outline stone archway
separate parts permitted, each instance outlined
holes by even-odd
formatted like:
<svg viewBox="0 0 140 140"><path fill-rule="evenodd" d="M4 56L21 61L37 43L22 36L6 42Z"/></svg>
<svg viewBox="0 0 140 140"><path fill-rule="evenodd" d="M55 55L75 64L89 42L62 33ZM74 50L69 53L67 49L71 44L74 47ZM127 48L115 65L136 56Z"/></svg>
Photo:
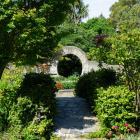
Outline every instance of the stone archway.
<svg viewBox="0 0 140 140"><path fill-rule="evenodd" d="M70 54L74 55L78 57L82 64L82 71L81 75L84 75L82 74L87 73L93 70L96 71L100 69L99 67L99 63L96 61L90 61L88 60L85 52L79 48L78 48L74 46L65 46L61 51L60 55L61 53L60 57L63 56ZM49 73L54 75L58 75L57 67L58 63L59 57L57 61L56 59L51 65L50 70L49 68ZM102 64L104 68L112 68L117 71L120 71L120 66L118 65L109 65L104 63Z"/></svg>
<svg viewBox="0 0 140 140"><path fill-rule="evenodd" d="M61 50L61 54L60 57L63 56L71 54L76 56L77 57L78 57L81 62L82 66L82 71L81 75L87 72L87 68L88 60L85 52L79 48L78 48L74 46L66 46ZM57 74L58 75L57 67L58 63L58 60L56 60L53 64L52 62L52 66L50 68L50 72L48 73L53 74Z"/></svg>
<svg viewBox="0 0 140 140"><path fill-rule="evenodd" d="M88 61L87 57L84 51L83 51L79 48L72 46L65 46L62 51L62 56L64 56L70 54L77 56L81 62L82 66L82 73L81 74L85 73L86 71L86 65Z"/></svg>

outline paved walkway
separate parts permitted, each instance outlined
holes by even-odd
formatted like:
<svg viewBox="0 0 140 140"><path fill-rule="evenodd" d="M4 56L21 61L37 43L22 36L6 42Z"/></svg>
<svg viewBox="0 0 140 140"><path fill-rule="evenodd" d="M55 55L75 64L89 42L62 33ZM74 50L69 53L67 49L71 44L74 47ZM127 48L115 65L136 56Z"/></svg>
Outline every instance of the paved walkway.
<svg viewBox="0 0 140 140"><path fill-rule="evenodd" d="M56 118L56 128L55 133L56 135L61 137L62 139L63 140L86 140L80 138L81 135L96 131L99 127L99 125L96 117L93 116L90 112L87 104L84 98L74 97L73 92L71 91L66 91L64 92L57 93L56 100L57 98L57 106L58 114Z"/></svg>

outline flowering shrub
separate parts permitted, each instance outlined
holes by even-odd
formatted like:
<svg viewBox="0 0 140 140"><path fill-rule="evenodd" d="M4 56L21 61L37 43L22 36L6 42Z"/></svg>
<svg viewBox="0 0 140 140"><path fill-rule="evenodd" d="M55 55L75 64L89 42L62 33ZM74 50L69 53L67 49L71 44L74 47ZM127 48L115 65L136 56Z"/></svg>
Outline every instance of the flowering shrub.
<svg viewBox="0 0 140 140"><path fill-rule="evenodd" d="M135 124L137 117L136 113L135 115L134 100L134 93L129 91L128 88L127 88L123 86L114 86L110 87L107 90L103 89L97 89L98 93L97 95L98 97L96 101L96 109L97 114L102 126L111 130L113 134L117 134L130 133L128 132L134 133L136 132L135 128ZM111 135L111 132L107 132Z"/></svg>
<svg viewBox="0 0 140 140"><path fill-rule="evenodd" d="M122 124L120 125L121 124L115 125L112 126L110 131L108 132L107 132L106 136L107 138L111 138L115 135L119 135L123 133L127 134L125 133L131 133L135 134L136 133L136 129L133 127L131 127L133 126L127 123Z"/></svg>

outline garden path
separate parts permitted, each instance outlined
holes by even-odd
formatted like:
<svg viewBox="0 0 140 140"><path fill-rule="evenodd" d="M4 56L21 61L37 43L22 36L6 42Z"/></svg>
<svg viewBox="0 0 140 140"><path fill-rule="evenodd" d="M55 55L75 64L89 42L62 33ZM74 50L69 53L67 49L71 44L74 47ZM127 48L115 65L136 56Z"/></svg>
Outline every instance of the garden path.
<svg viewBox="0 0 140 140"><path fill-rule="evenodd" d="M58 114L55 120L56 121L56 125L55 134L60 137L63 139L61 140L86 140L81 138L79 137L90 132L98 131L96 130L99 129L99 124L97 118L90 113L88 106L84 98L75 97L72 90L65 90L57 93L56 94L57 104L57 108Z"/></svg>

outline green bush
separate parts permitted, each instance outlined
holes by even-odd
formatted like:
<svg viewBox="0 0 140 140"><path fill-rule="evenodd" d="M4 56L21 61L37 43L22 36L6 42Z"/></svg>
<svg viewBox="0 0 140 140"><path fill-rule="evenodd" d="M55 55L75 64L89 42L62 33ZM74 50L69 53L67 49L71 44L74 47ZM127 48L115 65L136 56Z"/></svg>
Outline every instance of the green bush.
<svg viewBox="0 0 140 140"><path fill-rule="evenodd" d="M2 74L2 79L0 81L0 131L5 131L7 129L8 125L8 118L9 112L13 104L16 100L18 95L17 94L17 89L18 89L23 78L23 75L21 71L22 71L21 68L16 68L12 70L6 69L5 68L3 75Z"/></svg>
<svg viewBox="0 0 140 140"><path fill-rule="evenodd" d="M48 75L42 74L44 73L39 74L35 73L30 73L26 75L25 76L25 77L18 91L18 93L21 97L25 97L25 96L29 97L34 104L40 104L49 107L50 111L51 115L50 113L51 117L53 115L54 117L55 113L55 94L54 94L56 90L55 84L56 84L54 80Z"/></svg>
<svg viewBox="0 0 140 140"><path fill-rule="evenodd" d="M76 85L75 91L77 96L79 96L83 98L87 99L88 103L94 105L95 105L94 99L95 100L97 95L96 92L96 73L93 71L88 73L80 77L78 83Z"/></svg>
<svg viewBox="0 0 140 140"><path fill-rule="evenodd" d="M8 120L9 112L13 104L14 101L15 103L17 96L16 89L10 89L12 90L4 89L6 90L1 91L3 90L0 90L0 131L5 131L7 128L9 123Z"/></svg>
<svg viewBox="0 0 140 140"><path fill-rule="evenodd" d="M95 102L96 97L97 99L97 94L96 89L100 87L102 87L106 88L111 85L114 85L116 81L116 72L114 70L110 69L101 69L95 72L93 71L83 75L83 76L80 77L75 89L76 95L87 99L88 103L93 107L91 108L94 108Z"/></svg>
<svg viewBox="0 0 140 140"><path fill-rule="evenodd" d="M108 69L102 68L103 69L98 69L100 70L96 71L96 82L98 85L98 87L107 87L111 85L114 85L115 84L117 80L116 76L116 72L112 69Z"/></svg>
<svg viewBox="0 0 140 140"><path fill-rule="evenodd" d="M102 88L103 89L98 89L97 99L96 102L96 106L95 110L100 121L102 126L103 127L112 129L112 131L119 131L119 133L124 133L129 132L131 127L135 126L136 118L137 120L137 115L135 114L134 99L135 95L134 93L129 91L129 89L123 86L111 86L106 90Z"/></svg>
<svg viewBox="0 0 140 140"><path fill-rule="evenodd" d="M15 90L11 95L12 91L8 92L7 90L1 92L0 97L0 106L0 112L4 117L1 118L5 121L2 121L2 123L1 128L2 132L0 136L0 139L6 138L9 139L18 140L23 139L27 140L44 139L49 139L53 129L53 120L54 116L56 113L56 106L55 95L54 93L56 89L55 84L55 83L52 78L48 75L42 74L31 73L26 75L19 89L15 92ZM3 124L6 122L8 124ZM3 113L6 112L5 114ZM5 128L7 129L2 129Z"/></svg>

